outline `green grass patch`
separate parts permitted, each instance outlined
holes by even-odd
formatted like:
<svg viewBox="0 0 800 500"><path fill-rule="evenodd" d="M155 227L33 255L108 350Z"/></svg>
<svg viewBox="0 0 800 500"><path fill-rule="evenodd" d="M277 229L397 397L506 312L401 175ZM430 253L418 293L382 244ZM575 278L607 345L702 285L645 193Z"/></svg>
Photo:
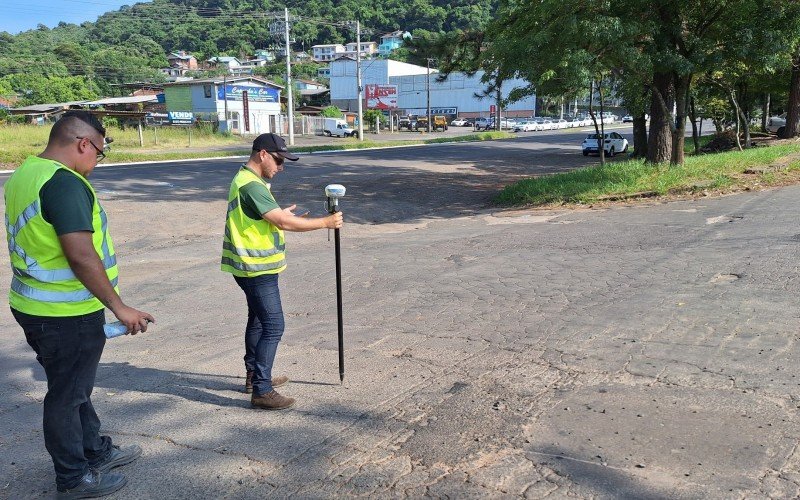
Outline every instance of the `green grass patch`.
<svg viewBox="0 0 800 500"><path fill-rule="evenodd" d="M189 129L174 127L147 128L143 130L144 146L140 146L138 130L130 127L123 129L112 127L107 130L107 135L113 138L111 153L106 161L113 162L185 158L220 155L219 150L212 155L207 151L184 151L190 147ZM27 156L39 154L46 146L51 127L12 124L0 126L0 166L15 166L21 163ZM191 133L191 148L209 149L241 145L243 150L249 149L249 141L236 136L217 134L203 128L192 128Z"/></svg>
<svg viewBox="0 0 800 500"><path fill-rule="evenodd" d="M685 138L684 147L684 152L688 154L694 154L695 150L694 139L690 136ZM700 149L706 146L710 141L714 139L715 135L705 135L699 137L698 140Z"/></svg>
<svg viewBox="0 0 800 500"><path fill-rule="evenodd" d="M495 199L496 203L508 206L566 204L572 203L585 204L597 202L601 197L614 196L624 197L644 192L651 192L658 195L704 189L726 189L739 182L738 177L747 168L768 165L785 156L800 151L800 145L782 145L777 146L687 157L683 166L650 165L638 160L614 161L602 166L585 167L571 172L526 179L504 188ZM800 166L794 162L793 167Z"/></svg>

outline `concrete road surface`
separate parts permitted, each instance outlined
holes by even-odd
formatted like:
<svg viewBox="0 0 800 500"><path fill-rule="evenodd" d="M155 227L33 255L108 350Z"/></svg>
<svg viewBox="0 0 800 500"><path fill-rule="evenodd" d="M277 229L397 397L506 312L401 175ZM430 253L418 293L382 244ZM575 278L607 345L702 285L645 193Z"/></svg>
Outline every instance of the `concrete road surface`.
<svg viewBox="0 0 800 500"><path fill-rule="evenodd" d="M322 215L323 186L338 181L349 189L342 203L347 223L342 233L346 351L345 384L338 385L333 244L324 231L288 235L289 268L280 276L287 326L275 372L288 374L293 382L280 391L299 399L296 409L277 413L252 410L244 393L243 334L246 312L242 293L218 265L228 185L238 165L234 160L99 168L91 178L108 213L118 252L124 301L155 314L157 322L148 333L109 341L100 364L93 400L107 431L118 444L139 443L145 456L122 469L130 484L114 498L394 497L789 498L800 494L798 326L797 313L800 187L719 198L594 210L550 211L502 211L489 204L498 187L525 176L567 170L583 163L578 133L536 135L508 141L304 156L273 181L276 199ZM40 430L45 378L7 308L0 311L0 498L45 498L54 495L53 473ZM8 266L0 269L0 288L8 288Z"/></svg>

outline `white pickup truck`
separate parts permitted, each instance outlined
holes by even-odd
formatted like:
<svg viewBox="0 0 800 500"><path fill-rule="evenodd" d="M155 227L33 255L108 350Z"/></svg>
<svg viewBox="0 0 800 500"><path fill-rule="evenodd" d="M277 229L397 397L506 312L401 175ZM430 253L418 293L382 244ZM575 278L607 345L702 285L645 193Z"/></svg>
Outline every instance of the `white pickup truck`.
<svg viewBox="0 0 800 500"><path fill-rule="evenodd" d="M786 112L783 115L770 117L767 122L767 131L772 133L776 133L779 137L783 135L783 130L786 124Z"/></svg>

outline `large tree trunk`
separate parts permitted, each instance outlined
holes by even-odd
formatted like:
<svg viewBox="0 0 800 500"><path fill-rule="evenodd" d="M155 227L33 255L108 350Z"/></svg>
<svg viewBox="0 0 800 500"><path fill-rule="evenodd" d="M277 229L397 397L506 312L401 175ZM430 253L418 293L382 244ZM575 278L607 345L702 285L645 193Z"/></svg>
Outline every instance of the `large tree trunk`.
<svg viewBox="0 0 800 500"><path fill-rule="evenodd" d="M650 114L650 127L648 140L647 159L648 163L664 163L670 160L671 156L672 144L670 121L670 112L674 104L673 79L672 74L666 73L654 73Z"/></svg>
<svg viewBox="0 0 800 500"><path fill-rule="evenodd" d="M633 122L634 157L641 158L647 158L647 126L645 114L643 113L634 117Z"/></svg>
<svg viewBox="0 0 800 500"><path fill-rule="evenodd" d="M700 151L698 124L697 121L696 105L694 97L690 95L689 98L689 110L690 118L692 126L692 136L694 147L694 154L698 155Z"/></svg>
<svg viewBox="0 0 800 500"><path fill-rule="evenodd" d="M687 115L688 94L691 84L691 75L675 75L676 112L675 125L672 129L672 146L671 165L682 165L684 162L684 154L685 134Z"/></svg>
<svg viewBox="0 0 800 500"><path fill-rule="evenodd" d="M767 122L770 114L771 96L770 92L764 95L764 101L762 115L761 126L762 132L767 132Z"/></svg>
<svg viewBox="0 0 800 500"><path fill-rule="evenodd" d="M799 132L798 128L800 124L800 47L799 45L792 60L791 82L787 112L786 124L783 136L783 138L790 138L797 137Z"/></svg>

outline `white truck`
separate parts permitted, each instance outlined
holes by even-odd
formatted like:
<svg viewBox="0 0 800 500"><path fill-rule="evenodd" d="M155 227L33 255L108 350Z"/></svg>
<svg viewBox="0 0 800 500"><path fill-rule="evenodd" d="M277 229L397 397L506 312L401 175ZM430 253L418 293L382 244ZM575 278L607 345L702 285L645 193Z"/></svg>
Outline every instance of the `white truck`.
<svg viewBox="0 0 800 500"><path fill-rule="evenodd" d="M327 136L348 137L354 137L357 135L357 131L351 128L345 120L337 118L325 118L323 125L323 135Z"/></svg>

